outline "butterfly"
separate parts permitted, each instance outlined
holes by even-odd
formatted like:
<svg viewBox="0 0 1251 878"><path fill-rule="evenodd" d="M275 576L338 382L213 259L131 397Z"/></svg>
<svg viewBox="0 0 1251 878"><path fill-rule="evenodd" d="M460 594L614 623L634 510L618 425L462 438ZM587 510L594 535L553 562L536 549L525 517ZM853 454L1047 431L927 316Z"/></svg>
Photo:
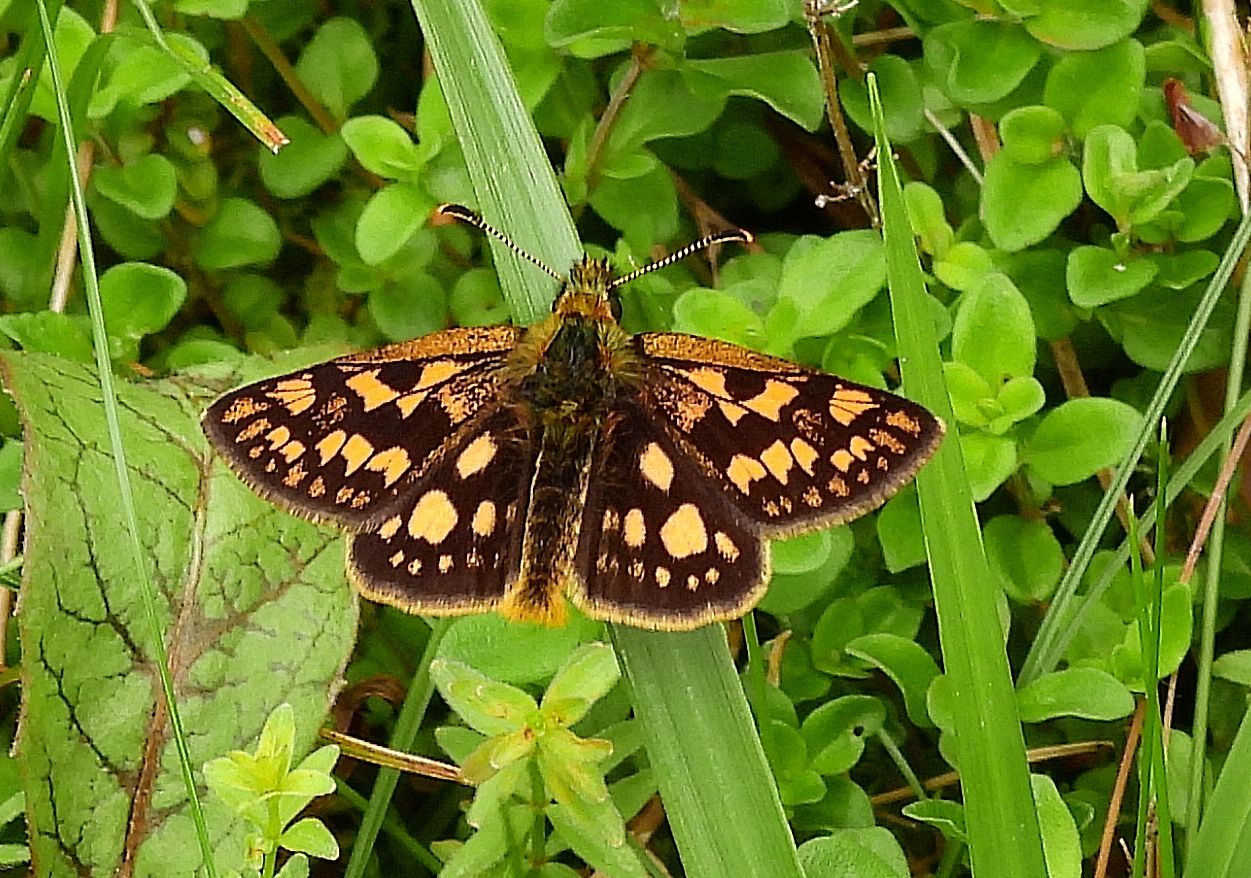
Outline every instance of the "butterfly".
<svg viewBox="0 0 1251 878"><path fill-rule="evenodd" d="M347 569L365 596L415 613L445 615L496 611L511 620L561 625L571 602L592 618L661 630L685 630L740 616L761 600L769 578L769 540L845 523L881 505L931 457L945 430L941 420L908 399L729 343L675 332L630 334L620 327L620 288L631 280L715 243L752 240L740 229L713 234L657 262L615 279L607 261L583 256L563 279L465 207L446 204L438 211L492 234L564 284L550 315L533 325L452 328L271 378L228 392L207 408L202 421L207 437L236 473L261 496L298 515L335 523L348 531Z"/></svg>

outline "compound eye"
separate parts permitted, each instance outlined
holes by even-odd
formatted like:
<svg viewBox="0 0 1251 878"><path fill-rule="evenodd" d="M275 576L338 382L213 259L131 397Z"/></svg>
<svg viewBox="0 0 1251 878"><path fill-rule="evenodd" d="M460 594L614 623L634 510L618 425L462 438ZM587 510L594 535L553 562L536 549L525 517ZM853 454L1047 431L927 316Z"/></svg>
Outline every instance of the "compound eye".
<svg viewBox="0 0 1251 878"><path fill-rule="evenodd" d="M621 300L619 296L611 293L608 298L609 304L609 309L611 314L614 319L620 321L623 309Z"/></svg>

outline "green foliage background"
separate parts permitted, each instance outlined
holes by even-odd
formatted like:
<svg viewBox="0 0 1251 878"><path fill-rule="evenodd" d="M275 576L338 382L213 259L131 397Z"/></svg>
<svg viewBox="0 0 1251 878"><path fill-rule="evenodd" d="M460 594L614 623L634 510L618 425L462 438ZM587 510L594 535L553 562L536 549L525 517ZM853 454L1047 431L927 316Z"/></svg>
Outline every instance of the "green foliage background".
<svg viewBox="0 0 1251 878"><path fill-rule="evenodd" d="M524 264L494 259L476 231L430 222L437 203L481 201L413 10L401 4L275 0L196 0L120 6L118 22L99 33L108 2L63 3L54 40L80 140L91 145L87 200L101 266L102 316L116 373L138 382L120 395L144 534L196 765L252 743L275 706L292 702L303 753L345 680L359 735L386 741L399 707L365 693L403 688L425 649L537 696L579 646L608 636L588 619L553 632L469 617L439 629L384 608L361 607L341 583L336 536L268 510L213 462L194 423L199 406L232 382L444 327L533 318L547 301L521 289ZM1239 212L1228 149L1191 156L1170 119L1162 83L1182 80L1197 111L1219 124L1211 64L1184 8L1147 10L1145 2L866 2L832 19L841 103L861 158L873 141L866 72L875 73L927 282L960 447L1013 669L1032 657L1016 703L1027 746L1125 739L1126 720L1153 674L1140 641L1140 599L1114 529L1070 584L1063 578L1103 493L1096 474L1122 461L1151 425L1142 417L1232 239ZM718 336L882 387L898 383L884 242L851 198L815 205L844 174L835 157L812 40L798 4L781 0L482 0L587 247L627 269L725 223L751 228L760 245L654 273L626 288L624 326ZM192 874L198 854L182 801L114 503L81 278L58 262L70 182L33 2L0 0L0 95L0 333L9 398L0 401L0 505L27 510L22 612L6 660L21 671L22 727L14 757L0 761L0 796L23 789L38 874L111 874L124 860L139 874ZM896 874L929 856L943 875L967 870L963 815L937 800L908 806L922 831L890 833L870 795L959 766L958 741L926 565L926 538L914 489L854 525L775 544L775 580L746 632L745 680L764 749L807 875ZM1197 585L1179 580L1180 563L1216 471L1212 463L1187 475L1188 490L1169 513L1167 550L1146 573L1162 580L1159 672L1212 687L1193 742L1183 710L1170 739L1171 820L1194 834L1199 812L1186 810L1190 785L1224 760L1242 721L1251 674L1245 622L1251 538L1235 525L1207 567L1221 594L1204 612ZM1098 846L1116 768L1101 760L1047 767L1033 789L1050 875L1076 875ZM1233 296L1224 296L1202 330L1166 407L1181 456L1222 423L1208 455L1235 427L1214 401L1244 328ZM395 801L406 827L389 823L372 855L380 874L439 869L431 844L511 833L511 816L471 826L458 811L465 789L402 785ZM631 692L617 684L573 728L618 745L604 771L620 815L633 818L659 785L631 712ZM528 855L553 877L596 857L604 833L556 819ZM292 141L272 155L213 96L227 79ZM419 723L417 750L466 757L445 698ZM218 800L205 798L221 869L242 868L241 829ZM504 230L560 270L572 255L555 234L531 226ZM328 824L348 851L358 822L349 788ZM505 845L481 874L525 874L521 854ZM1089 595L1076 614L1047 614L1063 583ZM649 847L671 869L681 868L673 839L662 829ZM1239 833L1245 801L1234 794L1223 835ZM17 692L9 688L5 734L17 736ZM370 770L358 768L342 782L368 794ZM540 171L500 188L546 185ZM1216 654L1193 651L1204 625ZM1140 498L1155 488L1145 473L1131 483ZM442 858L468 847L434 845Z"/></svg>

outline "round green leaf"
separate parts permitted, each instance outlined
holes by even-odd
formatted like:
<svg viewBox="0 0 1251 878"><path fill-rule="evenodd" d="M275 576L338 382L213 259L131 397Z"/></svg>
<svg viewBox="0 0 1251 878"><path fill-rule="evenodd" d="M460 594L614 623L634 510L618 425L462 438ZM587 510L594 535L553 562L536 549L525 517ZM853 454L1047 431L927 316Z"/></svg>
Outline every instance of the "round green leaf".
<svg viewBox="0 0 1251 878"><path fill-rule="evenodd" d="M291 141L276 154L261 149L258 162L261 179L268 190L279 198L299 198L307 195L335 176L347 159L347 149L339 134L325 135L301 117L289 116L279 119L277 123Z"/></svg>
<svg viewBox="0 0 1251 878"><path fill-rule="evenodd" d="M113 337L137 339L165 328L186 299L186 284L180 276L166 268L145 263L123 263L107 270L100 278L99 285L107 332Z"/></svg>
<svg viewBox="0 0 1251 878"><path fill-rule="evenodd" d="M480 669L492 678L517 684L527 684L544 680L553 675L578 644L593 639L602 632L602 625L576 613L563 628L552 628L535 624L513 624L494 613L457 619L450 627L439 648L439 656L468 664ZM525 662L518 662L517 656L526 656Z"/></svg>
<svg viewBox="0 0 1251 878"><path fill-rule="evenodd" d="M426 224L435 206L434 201L420 189L403 183L393 183L376 192L367 203L357 222L355 241L361 258L367 265L378 265L398 252L420 228Z"/></svg>
<svg viewBox="0 0 1251 878"><path fill-rule="evenodd" d="M925 108L921 85L911 64L894 54L883 54L874 59L867 70L876 76L885 115L886 132L892 143L907 143L917 138L923 131L925 123L924 112ZM873 132L873 121L869 106L866 78L849 77L840 84L839 94L848 115L856 125L866 132Z"/></svg>
<svg viewBox="0 0 1251 878"><path fill-rule="evenodd" d="M724 291L697 287L684 290L673 304L673 331L717 338L750 348L759 348L766 340L763 322L760 315L736 298Z"/></svg>
<svg viewBox="0 0 1251 878"><path fill-rule="evenodd" d="M1131 39L1125 39L1105 48L1091 52L1075 52L1062 56L1048 74L1044 94L1045 104L1062 114L1077 137L1084 137L1089 130L1100 124L1112 124L1127 128L1136 118L1145 82L1145 54L1141 44Z"/></svg>
<svg viewBox="0 0 1251 878"><path fill-rule="evenodd" d="M1037 5L1037 14L1024 19L1025 29L1039 40L1062 49L1079 50L1090 50L1104 47L1133 33L1141 22L1148 5L1148 0L1101 0L1093 3L1088 0L1046 0Z"/></svg>
<svg viewBox="0 0 1251 878"><path fill-rule="evenodd" d="M686 1L677 4L679 19L684 29L696 32L712 28L720 28L739 33L756 33L779 29L789 22L791 9L786 0L702 0L695 2Z"/></svg>
<svg viewBox="0 0 1251 878"><path fill-rule="evenodd" d="M824 98L819 76L807 50L783 51L688 60L679 68L694 93L710 99L722 100L733 95L745 96L765 102L780 114L808 130L815 130L823 120Z"/></svg>
<svg viewBox="0 0 1251 878"><path fill-rule="evenodd" d="M379 65L369 36L358 22L349 17L331 18L321 25L305 47L296 65L296 70L301 80L321 103L338 119L346 118L348 109L371 90L378 76Z"/></svg>
<svg viewBox="0 0 1251 878"><path fill-rule="evenodd" d="M960 435L960 441L971 492L975 501L980 502L986 500L1017 468L1017 443L1011 438L984 433L969 433Z"/></svg>
<svg viewBox="0 0 1251 878"><path fill-rule="evenodd" d="M890 572L895 573L925 563L926 557L923 533L921 529L920 512L915 487L910 485L902 489L885 504L878 514L875 524L877 536L882 547L886 566Z"/></svg>
<svg viewBox="0 0 1251 878"><path fill-rule="evenodd" d="M222 201L216 214L202 230L194 249L195 261L203 268L210 270L236 268L247 265L267 265L277 257L282 243L280 232L274 219L254 202L240 198L229 198Z"/></svg>
<svg viewBox="0 0 1251 878"><path fill-rule="evenodd" d="M971 367L994 389L1007 378L1032 375L1035 363L1036 349L1034 325L1029 306L1024 297L1006 275L995 271L964 296L954 322L952 334L952 351L955 360Z"/></svg>
<svg viewBox="0 0 1251 878"><path fill-rule="evenodd" d="M990 20L964 20L936 26L925 35L923 45L925 58L935 82L958 107L989 103L1005 97L1019 85L1037 62L1041 54L1041 46L1018 26Z"/></svg>
<svg viewBox="0 0 1251 878"><path fill-rule="evenodd" d="M779 302L789 302L797 311L798 319L792 331L792 338L829 335L845 327L858 310L874 298L885 282L885 259L881 237L873 231L851 231L824 238L805 236L795 241L784 259L778 291Z"/></svg>
<svg viewBox="0 0 1251 878"><path fill-rule="evenodd" d="M1000 122L1000 135L1003 142L1003 150L1008 153L1015 162L1022 164L1040 164L1055 158L1062 150L1066 126L1064 117L1049 107L1032 105L1015 109L1006 114Z"/></svg>
<svg viewBox="0 0 1251 878"><path fill-rule="evenodd" d="M1034 603L1048 600L1058 584L1065 560L1060 544L1049 526L1043 521L1029 520L1015 516L1003 515L991 519L983 529L983 543L991 570L1006 593L1016 601L1024 603Z"/></svg>
<svg viewBox="0 0 1251 878"><path fill-rule="evenodd" d="M911 639L888 633L875 633L854 639L847 646L848 653L878 668L892 680L903 695L908 715L914 725L925 728L933 726L926 709L926 693L930 684L940 673L936 662L923 647Z"/></svg>
<svg viewBox="0 0 1251 878"><path fill-rule="evenodd" d="M1187 252L1153 253L1148 257L1157 265L1158 273L1155 279L1156 284L1167 289L1180 290L1187 288L1213 273L1219 264L1220 258L1214 253L1207 250L1192 250Z"/></svg>
<svg viewBox="0 0 1251 878"><path fill-rule="evenodd" d="M1059 671L1048 673L1029 683L1018 691L1018 707L1021 721L1037 724L1063 715L1103 721L1121 719L1134 711L1134 697L1127 687L1106 671L1091 667L1072 667Z"/></svg>
<svg viewBox="0 0 1251 878"><path fill-rule="evenodd" d="M1082 180L1076 168L1066 158L1058 157L1042 164L1021 164L1002 150L987 165L981 198L980 215L993 242L1001 249L1009 251L1021 250L1042 240L1055 231L1061 221L1076 209L1082 198Z"/></svg>
<svg viewBox="0 0 1251 878"><path fill-rule="evenodd" d="M800 731L806 745L809 767L823 775L838 775L850 770L857 762L864 749L864 739L880 730L886 718L885 706L877 699L866 695L848 695L825 702L810 713L803 721Z"/></svg>
<svg viewBox="0 0 1251 878"><path fill-rule="evenodd" d="M154 220L165 217L173 207L177 191L176 171L172 163L161 154L149 153L123 167L105 166L98 169L93 179L96 190L104 197L124 207L143 219Z"/></svg>
<svg viewBox="0 0 1251 878"><path fill-rule="evenodd" d="M954 233L946 218L941 197L934 189L925 183L911 182L904 187L904 197L910 223L915 234L919 237L921 249L939 258L943 258L953 243Z"/></svg>
<svg viewBox="0 0 1251 878"><path fill-rule="evenodd" d="M1228 180L1202 177L1196 175L1169 206L1181 212L1184 218L1175 233L1176 240L1185 243L1191 243L1208 239L1220 231L1231 218L1237 216L1237 201L1232 183Z"/></svg>
<svg viewBox="0 0 1251 878"><path fill-rule="evenodd" d="M1113 399L1089 397L1069 400L1051 411L1045 416L1024 450L1023 461L1031 467L1037 475L1054 485L1075 484L1120 461L1128 451L1142 425L1142 415L1129 405Z"/></svg>
<svg viewBox="0 0 1251 878"><path fill-rule="evenodd" d="M1030 779L1041 831L1047 872L1052 876L1081 876L1083 869L1082 844L1073 813L1060 794L1054 782L1045 775L1031 774Z"/></svg>
<svg viewBox="0 0 1251 878"><path fill-rule="evenodd" d="M1149 285L1158 272L1157 264L1149 259L1122 260L1112 251L1101 247L1083 246L1070 251L1066 273L1066 284L1071 300L1080 307L1092 308L1136 295Z"/></svg>
<svg viewBox="0 0 1251 878"><path fill-rule="evenodd" d="M887 829L880 827L834 829L832 834L811 839L799 846L798 855L804 874L810 878L907 878L912 874L906 857L899 843Z"/></svg>
<svg viewBox="0 0 1251 878"><path fill-rule="evenodd" d="M342 138L357 160L369 171L385 178L412 181L423 167L419 149L408 132L392 120L384 117L367 115L352 118L345 122L340 131Z"/></svg>
<svg viewBox="0 0 1251 878"><path fill-rule="evenodd" d="M402 341L418 337L446 327L446 312L443 287L435 278L424 272L412 272L390 281L369 294L368 307L370 315L384 336L391 341Z"/></svg>
<svg viewBox="0 0 1251 878"><path fill-rule="evenodd" d="M501 290L498 277L494 270L485 268L467 270L458 277L449 296L448 302L449 310L456 324L462 326L474 326L493 325L506 322L509 316L509 308Z"/></svg>

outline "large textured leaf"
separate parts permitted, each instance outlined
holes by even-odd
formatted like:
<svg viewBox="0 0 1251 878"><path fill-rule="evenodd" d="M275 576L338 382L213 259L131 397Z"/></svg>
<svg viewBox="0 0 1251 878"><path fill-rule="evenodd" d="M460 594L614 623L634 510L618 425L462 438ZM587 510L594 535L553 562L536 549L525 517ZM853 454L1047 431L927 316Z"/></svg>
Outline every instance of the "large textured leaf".
<svg viewBox="0 0 1251 878"><path fill-rule="evenodd" d="M26 558L20 603L23 709L16 751L24 769L33 862L39 876L192 875L200 859L149 646L149 628L125 547L96 376L84 365L47 355L9 353L0 358L7 388L17 400L25 428ZM169 380L121 387L121 417L143 543L167 636L171 667L195 771L209 759L252 744L270 710L286 700L295 707L301 752L312 744L352 645L357 615L355 598L343 579L343 546L335 534L274 511L236 481L208 451L197 421L205 392L190 384ZM218 799L201 793L220 870L241 866L244 830Z"/></svg>

